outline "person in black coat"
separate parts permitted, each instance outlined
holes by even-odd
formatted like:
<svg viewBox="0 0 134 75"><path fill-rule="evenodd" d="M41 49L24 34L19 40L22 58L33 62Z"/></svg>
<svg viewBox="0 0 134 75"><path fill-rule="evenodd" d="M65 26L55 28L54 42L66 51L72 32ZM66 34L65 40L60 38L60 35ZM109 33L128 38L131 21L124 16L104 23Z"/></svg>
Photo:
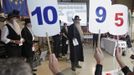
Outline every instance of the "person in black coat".
<svg viewBox="0 0 134 75"><path fill-rule="evenodd" d="M26 57L26 60L30 65L33 69L32 65L33 61L33 49L32 51L34 37L32 32L31 27L32 27L30 19L25 19L25 25L23 29L22 30L21 35L22 33L22 39L23 37L24 41L22 48L22 55L25 59Z"/></svg>
<svg viewBox="0 0 134 75"><path fill-rule="evenodd" d="M64 25L61 31L62 37L62 55L65 56L67 54L69 41L68 40L68 28L66 23L64 23Z"/></svg>
<svg viewBox="0 0 134 75"><path fill-rule="evenodd" d="M52 36L53 42L53 53L55 53L56 57L58 58L62 57L60 56L61 50L60 44L61 42L61 38L60 34L59 34Z"/></svg>
<svg viewBox="0 0 134 75"><path fill-rule="evenodd" d="M98 34L93 34L93 48L97 47L98 38Z"/></svg>
<svg viewBox="0 0 134 75"><path fill-rule="evenodd" d="M74 20L73 18L74 23L69 26L68 31L69 39L70 49L70 53L71 67L72 70L75 71L75 68L81 68L80 64L79 66L79 61L84 61L83 50L83 48L81 40L82 36L81 35L82 30L81 32L79 27L78 29L78 25L77 27L78 24L80 28L80 19L79 16L75 16Z"/></svg>

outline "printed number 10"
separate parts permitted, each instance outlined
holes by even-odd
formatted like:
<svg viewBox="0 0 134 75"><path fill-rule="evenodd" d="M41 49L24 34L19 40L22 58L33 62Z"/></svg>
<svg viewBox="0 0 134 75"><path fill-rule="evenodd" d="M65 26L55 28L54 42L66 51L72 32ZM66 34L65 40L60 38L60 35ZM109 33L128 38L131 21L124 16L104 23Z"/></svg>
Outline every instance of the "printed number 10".
<svg viewBox="0 0 134 75"><path fill-rule="evenodd" d="M57 21L58 16L57 13L56 9L52 6L49 6L45 7L43 11L43 15L44 21L48 24L55 24ZM37 13L37 17L38 23L39 25L43 25L43 21L42 16L41 7L36 7L36 8L33 12L32 10L32 14L31 12L32 16L36 15ZM51 10L53 15L53 17L51 21L49 18L48 11Z"/></svg>

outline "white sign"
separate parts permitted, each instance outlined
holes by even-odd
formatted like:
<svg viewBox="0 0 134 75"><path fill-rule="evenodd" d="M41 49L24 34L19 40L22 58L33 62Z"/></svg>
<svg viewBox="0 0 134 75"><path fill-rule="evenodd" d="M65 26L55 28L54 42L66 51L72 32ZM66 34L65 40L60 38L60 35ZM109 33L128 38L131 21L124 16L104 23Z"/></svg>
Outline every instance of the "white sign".
<svg viewBox="0 0 134 75"><path fill-rule="evenodd" d="M37 0L39 1L35 0L27 0L28 7L29 11L30 19L31 19L32 27L33 31L36 36L45 37L46 35L47 32L48 34L48 36L52 36L60 33L60 28L58 16L58 7L57 0Z"/></svg>
<svg viewBox="0 0 134 75"><path fill-rule="evenodd" d="M101 33L105 33L108 32L108 28L109 24L108 21L109 23L109 10L111 5L111 1L109 0L90 0L89 4L90 2L89 6L90 4L89 8L89 12L90 10L89 15L89 31L93 33L99 33L99 29Z"/></svg>
<svg viewBox="0 0 134 75"><path fill-rule="evenodd" d="M112 25L109 26L110 30L109 28L109 33L113 35L123 35L128 32L128 10L127 6L119 4L112 5L112 8L110 9L111 11L110 13L109 11L111 18L109 18L109 23Z"/></svg>
<svg viewBox="0 0 134 75"><path fill-rule="evenodd" d="M81 22L81 26L87 26L87 8L86 3L59 3L58 7L59 9L59 21L60 19L62 23L66 23L70 25L71 24L74 22L72 20L76 14L77 15L81 18L80 24Z"/></svg>

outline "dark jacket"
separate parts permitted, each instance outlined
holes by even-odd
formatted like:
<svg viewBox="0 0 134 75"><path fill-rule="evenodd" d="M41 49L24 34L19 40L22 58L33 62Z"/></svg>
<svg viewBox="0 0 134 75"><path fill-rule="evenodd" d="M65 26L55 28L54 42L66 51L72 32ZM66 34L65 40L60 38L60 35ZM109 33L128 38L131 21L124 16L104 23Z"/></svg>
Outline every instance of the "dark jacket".
<svg viewBox="0 0 134 75"><path fill-rule="evenodd" d="M121 69L124 74L125 75L126 75L130 72L131 72L129 68L126 66L125 67Z"/></svg>
<svg viewBox="0 0 134 75"><path fill-rule="evenodd" d="M62 30L61 29L62 37L62 53L63 55L67 54L68 48L67 39L68 41L68 33L66 29L65 28L64 26Z"/></svg>
<svg viewBox="0 0 134 75"><path fill-rule="evenodd" d="M64 74L60 72L55 75L64 75Z"/></svg>
<svg viewBox="0 0 134 75"><path fill-rule="evenodd" d="M83 50L81 39L80 34L75 25L73 23L70 27L69 25L68 32L69 37L70 51L70 59L72 62L79 61L84 61ZM73 39L76 38L79 44L80 45L74 46L73 43Z"/></svg>
<svg viewBox="0 0 134 75"><path fill-rule="evenodd" d="M21 35L22 33L22 38L24 38L24 42L22 48L22 55L25 57L32 57L33 55L32 51L33 43L33 37L31 33L27 27L24 27L22 30Z"/></svg>
<svg viewBox="0 0 134 75"><path fill-rule="evenodd" d="M95 75L102 75L102 72L103 66L99 64L96 65Z"/></svg>

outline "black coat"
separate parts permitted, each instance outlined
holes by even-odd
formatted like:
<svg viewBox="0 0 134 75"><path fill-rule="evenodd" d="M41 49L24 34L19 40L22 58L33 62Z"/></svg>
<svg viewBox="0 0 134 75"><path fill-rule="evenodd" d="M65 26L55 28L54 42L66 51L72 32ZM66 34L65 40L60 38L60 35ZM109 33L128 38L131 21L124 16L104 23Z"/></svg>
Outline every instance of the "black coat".
<svg viewBox="0 0 134 75"><path fill-rule="evenodd" d="M32 49L33 43L33 38L31 33L27 27L24 27L22 30L21 35L22 33L22 39L23 37L25 41L24 42L22 48L22 55L27 58L30 57L34 56L33 55Z"/></svg>
<svg viewBox="0 0 134 75"><path fill-rule="evenodd" d="M62 52L64 56L65 54L67 54L67 51L68 51L68 44L66 43L68 39L68 33L67 30L65 29L65 27L63 27L63 29L61 31L62 32ZM64 36L64 35L66 35ZM68 29L68 28L67 28ZM65 36L66 36L66 37Z"/></svg>
<svg viewBox="0 0 134 75"><path fill-rule="evenodd" d="M70 27L69 25L68 32L69 37L70 51L70 59L72 62L79 61L84 61L83 50L81 39L80 34L75 25L73 23ZM74 46L73 43L73 38L76 38L79 44L80 45Z"/></svg>
<svg viewBox="0 0 134 75"><path fill-rule="evenodd" d="M127 34L126 39L127 47L130 48L132 47L131 40L130 41L130 36L128 35Z"/></svg>

